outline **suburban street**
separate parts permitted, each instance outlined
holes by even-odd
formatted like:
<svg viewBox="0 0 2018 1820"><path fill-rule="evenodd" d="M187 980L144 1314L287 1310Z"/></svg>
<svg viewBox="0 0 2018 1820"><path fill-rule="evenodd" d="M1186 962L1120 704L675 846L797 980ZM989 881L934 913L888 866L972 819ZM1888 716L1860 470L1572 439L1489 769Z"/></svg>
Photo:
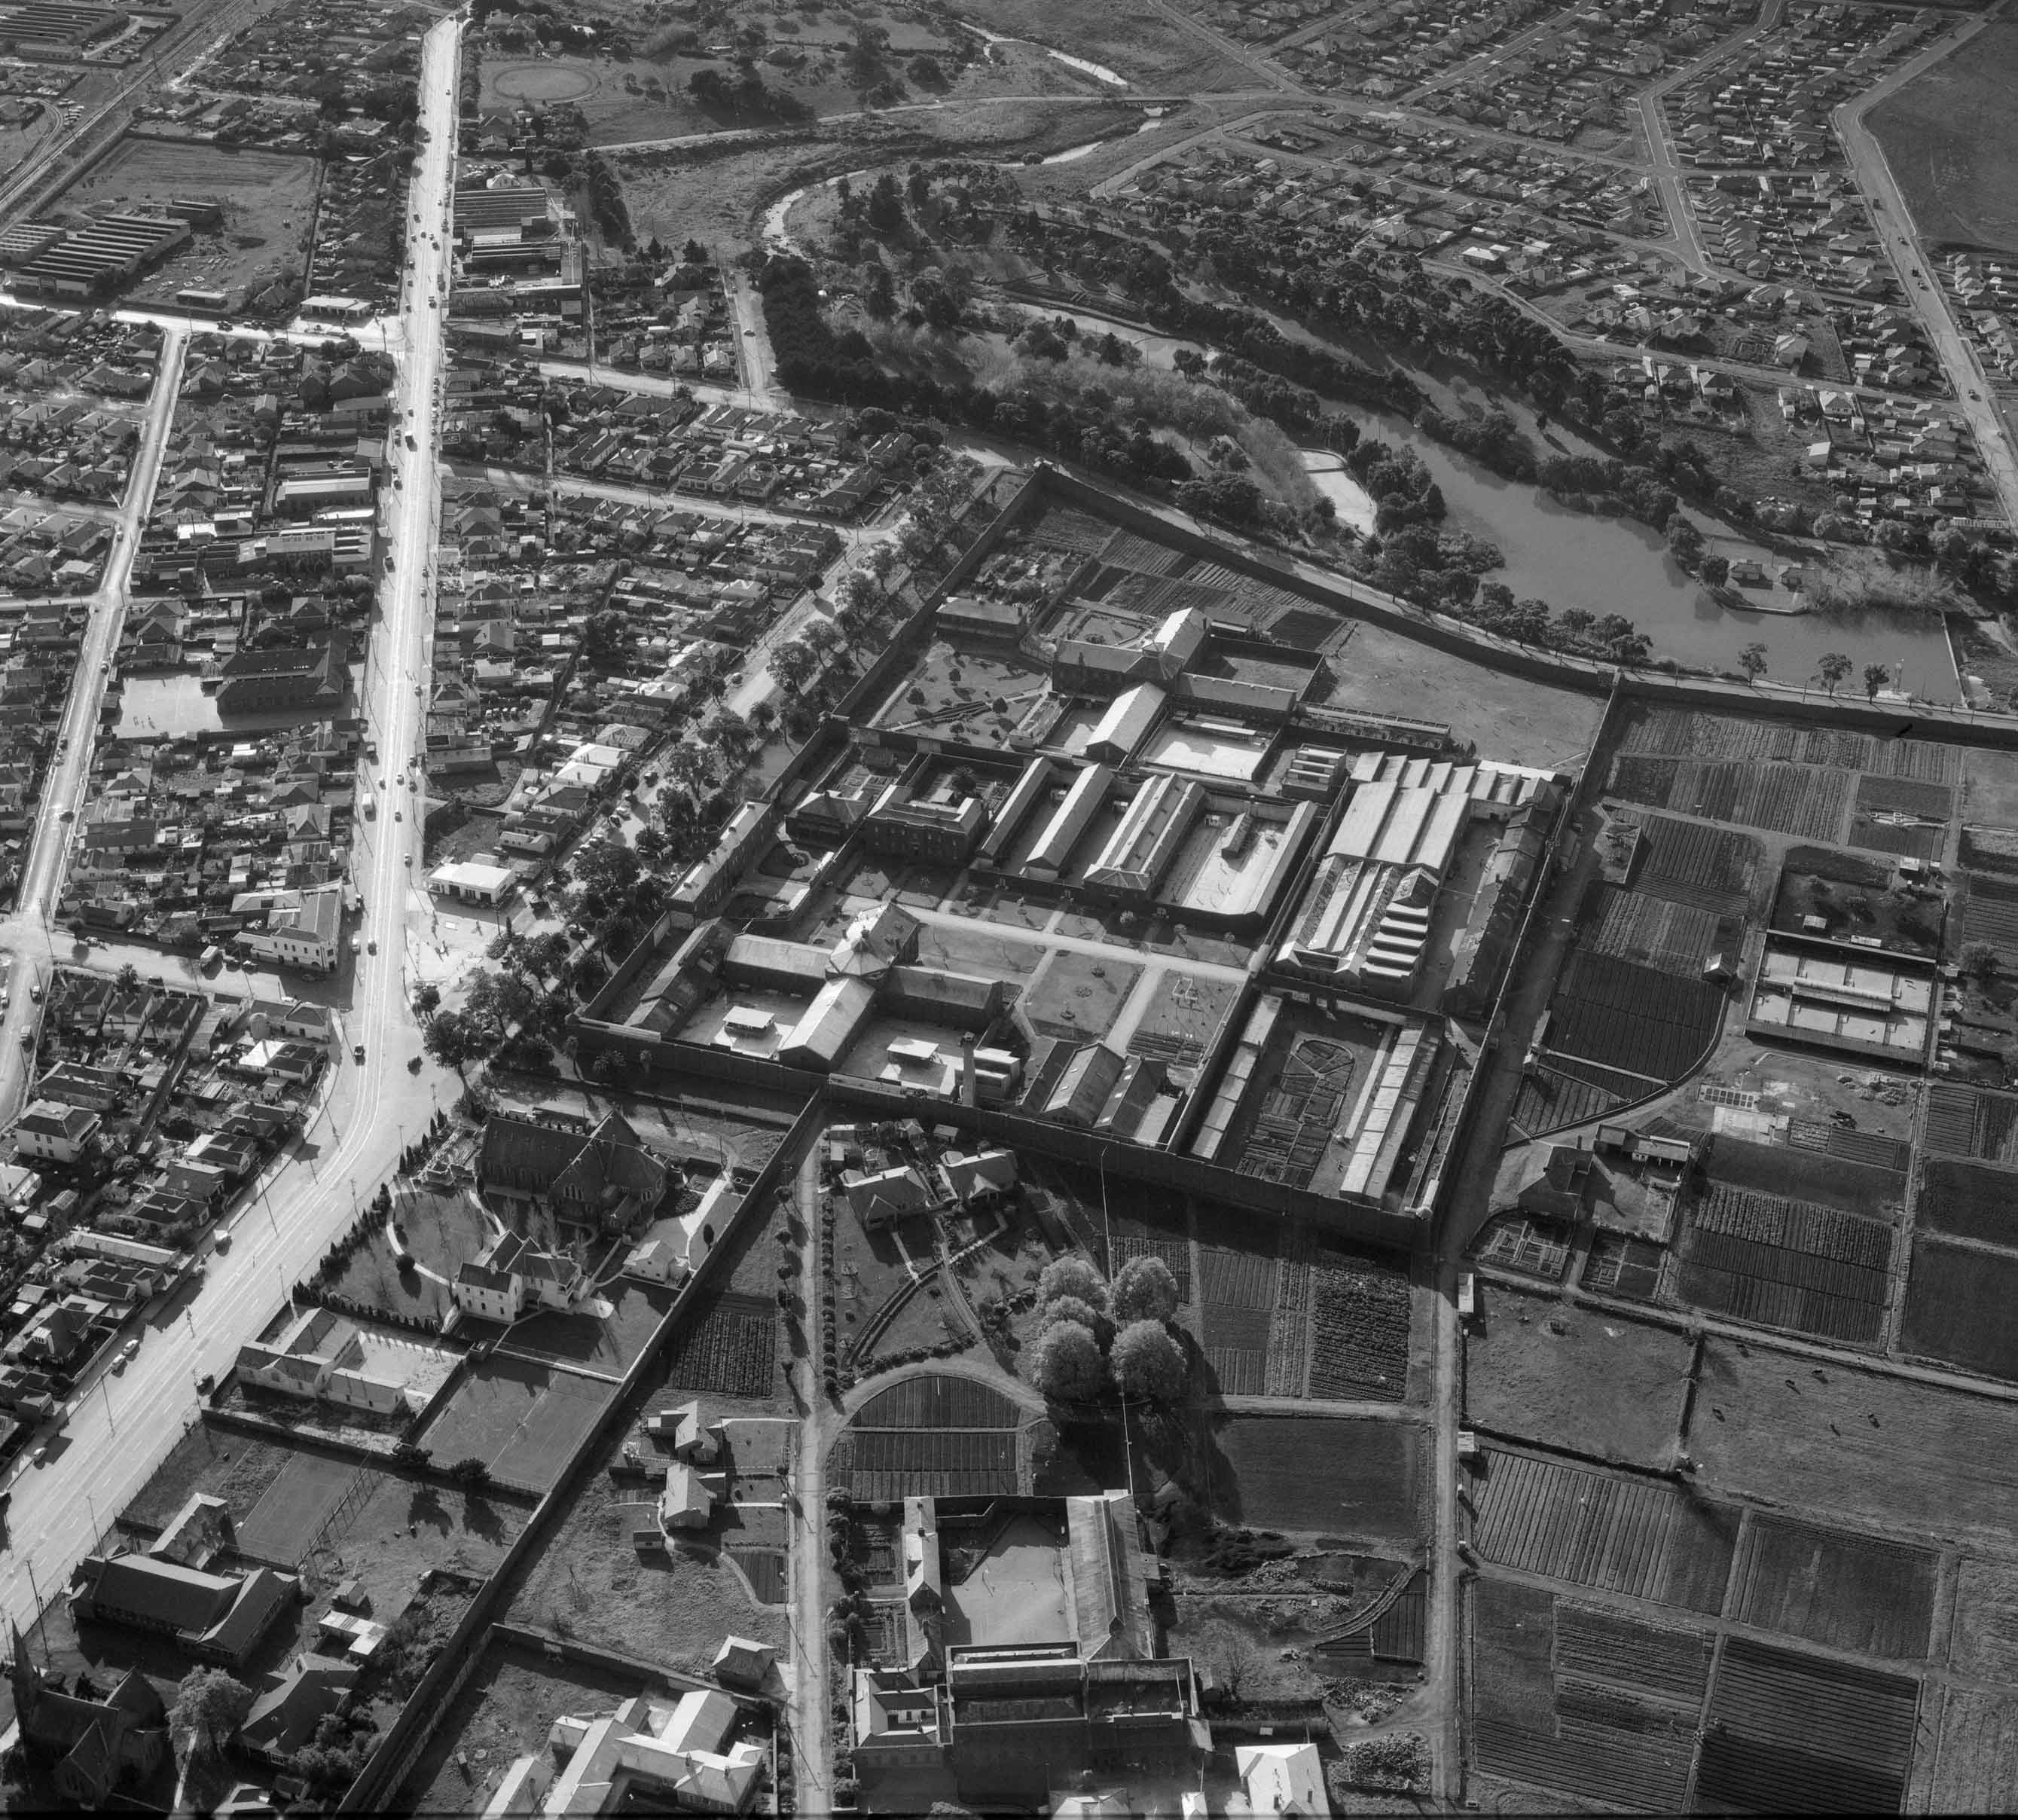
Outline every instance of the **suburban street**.
<svg viewBox="0 0 2018 1820"><path fill-rule="evenodd" d="M60 745L48 768L14 910L0 925L0 949L14 956L12 998L0 1020L0 1123L12 1124L27 1102L30 1050L38 1010L28 987L45 984L55 960L51 930L71 833L88 792L94 734L107 684L106 669L117 650L126 610L127 590L139 538L154 492L181 382L188 338L177 330L165 331L155 383L150 393L100 586L89 601L89 618L59 729Z"/></svg>
<svg viewBox="0 0 2018 1820"><path fill-rule="evenodd" d="M1833 122L1853 169L1858 186L1873 204L1873 221L1911 306L1924 329L1954 391L1956 407L1970 427L2007 522L2018 526L2018 458L1998 411L1994 393L1967 338L1956 323L1888 159L1865 122L1872 109L1937 63L1955 55L1988 22L1985 16L1968 20L1832 115Z"/></svg>
<svg viewBox="0 0 2018 1820"><path fill-rule="evenodd" d="M141 1487L164 1453L196 1417L196 1377L227 1368L243 1340L256 1335L395 1166L400 1149L433 1116L440 1083L433 1071L408 1072L421 1047L406 994L406 935L425 926L425 896L410 874L421 860L419 820L368 822L353 871L364 905L363 934L378 949L357 956L341 1049L320 1109L303 1138L277 1160L237 1216L231 1249L209 1257L206 1278L151 1315L139 1356L122 1375L103 1370L78 1391L45 1467L24 1456L11 1476L15 1494L0 1598L12 1620L26 1626L103 1526ZM446 270L455 134L458 21L442 20L424 40L418 170L411 196L424 220L411 237L396 401L416 450L394 438L389 459L401 484L390 490L386 547L395 563L371 646L367 713L388 771L408 765L419 747L425 705L431 557L439 496L432 450L442 351L441 311L428 305ZM94 612L94 638L109 649L125 578L158 462L162 429L154 428L135 470L122 552L107 568L105 612ZM96 713L96 688L86 686L71 706L69 765L52 787L50 807L80 799L88 777L88 729ZM47 821L38 829L24 910L54 889L60 841L46 838ZM17 992L2 1040L15 1055L25 993ZM364 1045L363 1065L350 1061L350 1044ZM81 673L95 685L93 662Z"/></svg>

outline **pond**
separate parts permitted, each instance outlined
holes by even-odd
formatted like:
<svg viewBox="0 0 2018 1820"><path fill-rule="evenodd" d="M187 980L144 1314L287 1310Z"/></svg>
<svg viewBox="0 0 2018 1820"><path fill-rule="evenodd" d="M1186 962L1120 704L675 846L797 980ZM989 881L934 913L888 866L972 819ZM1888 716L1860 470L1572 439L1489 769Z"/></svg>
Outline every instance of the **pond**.
<svg viewBox="0 0 2018 1820"><path fill-rule="evenodd" d="M1488 540L1501 549L1506 564L1485 577L1507 585L1517 598L1539 597L1557 610L1577 606L1597 614L1621 613L1649 638L1655 656L1717 671L1735 671L1739 650L1755 641L1766 645L1770 676L1789 684L1808 681L1825 652L1848 654L1860 674L1865 663L1884 663L1893 671L1894 685L1931 700L1954 701L1962 694L1945 632L1940 621L1875 613L1851 620L1724 608L1670 559L1661 534L1635 520L1582 514L1550 500L1532 486L1506 479L1427 436L1407 420L1391 414L1347 409L1363 433L1417 454L1441 490L1448 509L1446 525ZM1312 479L1347 515L1332 475L1313 472ZM1719 535L1716 546L1726 554L1741 554L1743 546Z"/></svg>

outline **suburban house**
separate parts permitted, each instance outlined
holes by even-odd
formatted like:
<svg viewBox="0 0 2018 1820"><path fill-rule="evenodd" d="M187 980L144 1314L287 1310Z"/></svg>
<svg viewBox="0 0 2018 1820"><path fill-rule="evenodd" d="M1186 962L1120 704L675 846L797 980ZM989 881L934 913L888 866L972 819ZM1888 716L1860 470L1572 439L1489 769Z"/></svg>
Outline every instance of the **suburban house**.
<svg viewBox="0 0 2018 1820"><path fill-rule="evenodd" d="M754 1804L766 1752L755 1740L730 1741L740 1717L736 1703L716 1689L687 1692L670 1709L642 1695L633 1697L609 1716L592 1718L564 1716L553 1723L548 1754L521 1757L512 1764L484 1812L485 1820L532 1813L558 1817L637 1811L693 1810L722 1814L744 1813Z"/></svg>
<svg viewBox="0 0 2018 1820"><path fill-rule="evenodd" d="M356 1326L327 1308L310 1308L302 1309L273 1341L248 1342L240 1348L235 1370L240 1380L287 1395L391 1413L408 1407L405 1380L374 1373L366 1362L362 1341Z"/></svg>
<svg viewBox="0 0 2018 1820"><path fill-rule="evenodd" d="M506 1324L519 1319L530 1308L541 1308L566 1312L573 1310L586 1286L580 1270L571 1257L542 1250L515 1233L504 1232L496 1237L478 1258L462 1264L450 1288L455 1306L462 1312Z"/></svg>
<svg viewBox="0 0 2018 1820"><path fill-rule="evenodd" d="M103 1120L96 1112L40 1098L31 1104L22 1115L14 1130L16 1156L74 1165L102 1127Z"/></svg>

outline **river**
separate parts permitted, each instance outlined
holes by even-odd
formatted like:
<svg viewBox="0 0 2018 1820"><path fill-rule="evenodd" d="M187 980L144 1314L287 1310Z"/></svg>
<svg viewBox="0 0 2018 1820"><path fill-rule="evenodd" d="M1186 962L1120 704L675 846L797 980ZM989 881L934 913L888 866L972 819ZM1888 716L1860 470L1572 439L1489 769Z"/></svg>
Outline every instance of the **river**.
<svg viewBox="0 0 2018 1820"><path fill-rule="evenodd" d="M1553 501L1532 486L1508 480L1423 435L1406 420L1388 414L1348 409L1364 434L1416 453L1436 481L1448 507L1446 524L1495 543L1505 556L1505 566L1485 577L1510 587L1517 598L1539 597L1557 610L1577 606L1597 614L1622 613L1648 637L1655 655L1711 670L1735 671L1739 651L1754 641L1766 645L1769 676L1792 684L1810 679L1823 653L1839 651L1850 657L1857 672L1873 661L1893 668L1895 685L1929 700L1953 701L1962 695L1946 635L1940 621L1875 613L1853 620L1727 610L1669 558L1661 534L1634 520L1582 514ZM1340 479L1357 494L1350 476L1313 472L1312 480L1332 497L1348 523L1347 500L1338 497ZM1720 537L1716 547L1732 554L1738 546Z"/></svg>

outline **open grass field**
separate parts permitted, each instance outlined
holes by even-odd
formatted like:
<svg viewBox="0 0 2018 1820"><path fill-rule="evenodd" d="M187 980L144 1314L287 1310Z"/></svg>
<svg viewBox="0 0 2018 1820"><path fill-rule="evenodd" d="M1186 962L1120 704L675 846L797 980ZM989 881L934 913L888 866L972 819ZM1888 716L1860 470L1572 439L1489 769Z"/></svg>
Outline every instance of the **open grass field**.
<svg viewBox="0 0 2018 1820"><path fill-rule="evenodd" d="M1472 1735L1477 1767L1485 1773L1563 1792L1610 1811L1624 1807L1676 1813L1684 1807L1709 1654L1707 1634L1656 1626L1557 1599L1546 1590L1486 1577L1474 1581L1470 1597Z"/></svg>
<svg viewBox="0 0 2018 1820"><path fill-rule="evenodd" d="M1853 1653L1887 1659L1924 1660L1929 1647L1939 1561L1930 1551L1754 1513L1741 1538L1732 1578L1730 1615L1739 1622Z"/></svg>
<svg viewBox="0 0 2018 1820"><path fill-rule="evenodd" d="M128 137L61 194L56 206L66 212L166 204L178 197L219 201L224 208L222 227L201 232L170 262L173 275L183 284L199 281L185 270L197 259L207 265L204 281L219 287L248 281L257 274L300 271L306 251L316 188L316 162L309 156Z"/></svg>
<svg viewBox="0 0 2018 1820"><path fill-rule="evenodd" d="M1423 1431L1411 1422L1282 1417L1239 1417L1228 1420L1216 1437L1228 1471L1213 1471L1210 1502L1215 1514L1228 1522L1376 1543L1413 1544L1423 1534L1426 1485L1423 1474Z"/></svg>
<svg viewBox="0 0 2018 1820"><path fill-rule="evenodd" d="M1177 95L1255 87L1258 78L1201 34L1188 30L1168 16L1147 11L1115 0L957 0L954 14L1004 37L1028 39L1097 64L1148 92Z"/></svg>
<svg viewBox="0 0 2018 1820"><path fill-rule="evenodd" d="M1948 1650L1949 1666L1958 1673L1980 1679L2018 1684L2018 1565L2009 1561L1965 1556L1958 1565Z"/></svg>
<svg viewBox="0 0 2018 1820"><path fill-rule="evenodd" d="M2008 1381L2018 1379L2018 1253L1951 1244L1930 1236L1915 1236L1900 1338L1901 1350Z"/></svg>
<svg viewBox="0 0 2018 1820"><path fill-rule="evenodd" d="M1696 1791L1696 1806L1702 1810L1816 1814L1883 1813L1899 1811L1911 1768L1919 1684L1910 1677L1800 1655L1738 1636L1727 1639L1711 1699Z"/></svg>
<svg viewBox="0 0 2018 1820"><path fill-rule="evenodd" d="M1487 1449L1483 1485L1477 1491L1474 1546L1486 1560L1597 1590L1711 1614L1720 1609L1739 1524L1739 1510L1652 1480L1621 1476L1499 1449Z"/></svg>
<svg viewBox="0 0 2018 1820"><path fill-rule="evenodd" d="M444 1467L468 1457L482 1458L500 1482L543 1492L552 1484L568 1456L609 1401L613 1387L601 1380L495 1356L471 1371L422 1432L421 1441Z"/></svg>
<svg viewBox="0 0 2018 1820"><path fill-rule="evenodd" d="M2018 1811L2018 1694L2005 1690L1992 1692L1951 1686L1944 1690L1938 1747L1929 1805L1930 1812L1958 1814L1997 1814Z"/></svg>
<svg viewBox="0 0 2018 1820"><path fill-rule="evenodd" d="M1582 763L1602 710L1602 698L1566 689L1553 689L1410 640L1398 631L1355 621L1348 643L1330 660L1336 684L1325 705L1381 714L1402 715L1448 724L1456 736L1519 764L1574 768Z"/></svg>
<svg viewBox="0 0 2018 1820"><path fill-rule="evenodd" d="M1986 1397L1882 1377L1839 1364L1825 1370L1757 1341L1739 1343L1713 1337L1706 1340L1687 1442L1704 1484L1769 1502L1891 1529L2009 1545L2013 1493L2018 1491L2018 1408Z"/></svg>
<svg viewBox="0 0 2018 1820"><path fill-rule="evenodd" d="M304 1452L294 1455L246 1518L237 1526L238 1549L249 1558L292 1569L342 1504L368 1495L371 1487L360 1482L378 1478L351 1460Z"/></svg>
<svg viewBox="0 0 2018 1820"><path fill-rule="evenodd" d="M1683 1333L1616 1316L1564 1307L1553 1300L1486 1284L1481 1288L1481 1319L1471 1325L1465 1341L1465 1415L1473 1427L1600 1458L1662 1469L1672 1464L1679 1434L1693 1348Z"/></svg>
<svg viewBox="0 0 2018 1820"><path fill-rule="evenodd" d="M2018 753L1972 748L1966 753L1963 768L1963 817L1972 824L2005 829L2018 829Z"/></svg>
<svg viewBox="0 0 2018 1820"><path fill-rule="evenodd" d="M1676 1293L1690 1304L1738 1319L1857 1344L1872 1344L1882 1336L1893 1233L1890 1225L1825 1207L1713 1181L1690 1213L1680 1250Z"/></svg>
<svg viewBox="0 0 2018 1820"><path fill-rule="evenodd" d="M1725 1000L1716 986L1699 979L1686 979L1581 948L1574 952L1551 1004L1548 1042L1551 1049L1607 1067L1628 1070L1655 1080L1678 1080L1702 1059L1716 1036Z"/></svg>
<svg viewBox="0 0 2018 1820"><path fill-rule="evenodd" d="M1934 65L1879 105L1868 117L1920 231L1932 247L1951 244L2018 252L2018 125L2009 103L2018 83L2018 25L2006 20L1991 23L1962 50Z"/></svg>

